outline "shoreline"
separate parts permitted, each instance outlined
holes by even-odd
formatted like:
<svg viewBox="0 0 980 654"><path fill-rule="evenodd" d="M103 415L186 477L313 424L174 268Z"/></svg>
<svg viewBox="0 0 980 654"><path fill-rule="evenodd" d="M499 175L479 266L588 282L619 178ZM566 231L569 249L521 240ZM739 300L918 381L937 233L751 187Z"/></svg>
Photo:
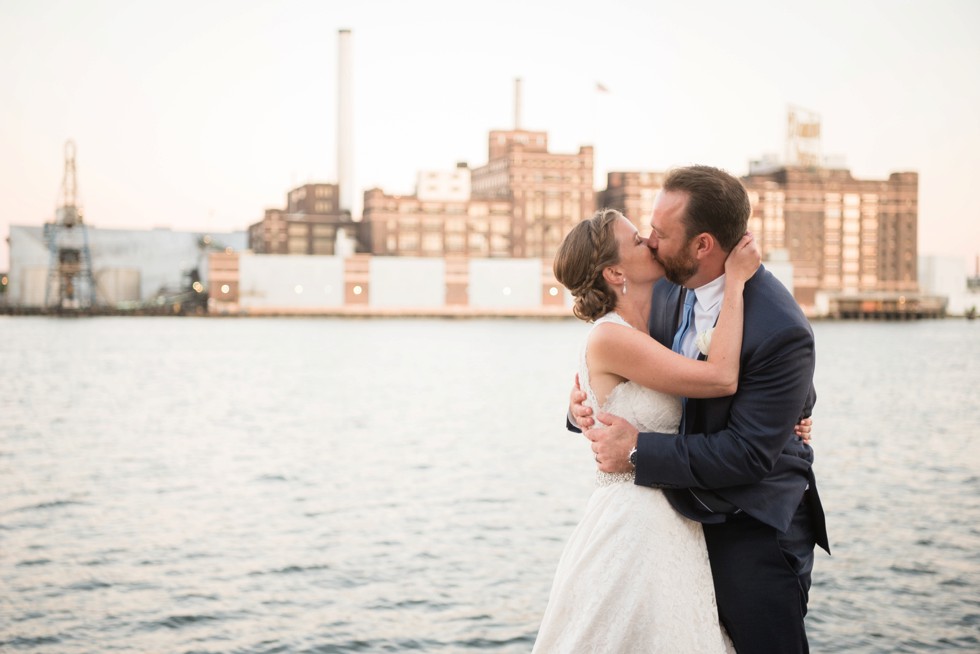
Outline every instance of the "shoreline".
<svg viewBox="0 0 980 654"><path fill-rule="evenodd" d="M184 312L152 307L135 309L127 308L123 309L104 307L81 310L53 310L40 307L18 307L0 306L0 316L74 318L103 317L190 317L227 319L244 318L346 318L369 319L496 319L577 320L570 307L558 306L550 307L517 308L467 307L463 306L441 307L377 307L348 305L340 307L320 307L307 309L287 308L256 308L235 311L223 310L207 312L203 311ZM842 316L824 315L806 317L811 322L838 321L879 323L884 322L916 322L922 320L974 320L970 315L936 314L927 313L919 314L910 312L902 315L888 314L846 315Z"/></svg>
<svg viewBox="0 0 980 654"><path fill-rule="evenodd" d="M38 307L0 307L0 316L65 317L191 317L229 319L242 318L344 318L403 319L407 318L428 319L434 318L455 319L531 319L576 320L570 308L563 307L507 308L445 307L421 308L417 307L397 308L358 306L302 309L292 308L258 308L238 311L184 312L153 308L139 309L116 309L105 307L81 310L55 310Z"/></svg>

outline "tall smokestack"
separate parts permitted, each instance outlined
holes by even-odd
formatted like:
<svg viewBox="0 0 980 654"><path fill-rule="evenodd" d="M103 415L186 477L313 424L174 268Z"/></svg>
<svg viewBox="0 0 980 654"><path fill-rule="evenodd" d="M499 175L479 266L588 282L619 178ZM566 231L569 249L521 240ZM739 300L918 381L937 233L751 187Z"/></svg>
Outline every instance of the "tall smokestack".
<svg viewBox="0 0 980 654"><path fill-rule="evenodd" d="M354 187L353 178L353 120L351 54L351 30L342 28L339 32L338 80L337 167L337 180L339 192L339 207L341 211L349 211L353 216Z"/></svg>
<svg viewBox="0 0 980 654"><path fill-rule="evenodd" d="M522 130L521 110L522 100L521 78L515 78L514 115L514 130Z"/></svg>

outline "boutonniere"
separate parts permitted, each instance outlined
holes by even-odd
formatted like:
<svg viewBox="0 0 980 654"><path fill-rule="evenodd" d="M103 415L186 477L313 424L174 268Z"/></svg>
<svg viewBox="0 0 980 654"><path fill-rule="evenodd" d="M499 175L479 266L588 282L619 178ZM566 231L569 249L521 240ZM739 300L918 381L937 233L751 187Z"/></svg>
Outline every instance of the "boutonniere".
<svg viewBox="0 0 980 654"><path fill-rule="evenodd" d="M714 328L712 327L697 334L695 343L698 349L703 355L707 356L709 352L712 334L713 334Z"/></svg>

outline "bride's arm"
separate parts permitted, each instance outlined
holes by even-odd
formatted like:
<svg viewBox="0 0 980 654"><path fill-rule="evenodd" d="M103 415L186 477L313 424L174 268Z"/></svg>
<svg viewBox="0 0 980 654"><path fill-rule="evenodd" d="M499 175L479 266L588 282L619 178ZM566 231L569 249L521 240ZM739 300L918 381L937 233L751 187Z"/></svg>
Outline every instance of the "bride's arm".
<svg viewBox="0 0 980 654"><path fill-rule="evenodd" d="M674 395L695 398L721 397L733 394L738 386L739 360L743 329L743 291L745 282L758 268L760 252L748 235L735 248L726 263L726 277L723 304L711 341L710 355L706 361L695 360L673 352L642 332L615 324L602 324L594 330L589 343L590 366L596 371L611 373L652 389Z"/></svg>

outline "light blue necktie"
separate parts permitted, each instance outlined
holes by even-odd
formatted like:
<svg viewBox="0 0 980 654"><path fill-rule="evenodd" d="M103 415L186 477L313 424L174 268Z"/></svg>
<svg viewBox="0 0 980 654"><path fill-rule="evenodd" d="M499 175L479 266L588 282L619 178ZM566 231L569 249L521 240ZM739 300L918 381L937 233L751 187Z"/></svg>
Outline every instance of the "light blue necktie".
<svg viewBox="0 0 980 654"><path fill-rule="evenodd" d="M691 327L693 322L694 306L696 299L696 293L692 290L688 290L685 298L684 311L680 325L675 335L672 345L672 350L677 353L684 354L682 350L682 343L687 332ZM682 396L681 401L682 412L679 428L679 433L684 435L686 427L686 406L687 398Z"/></svg>
<svg viewBox="0 0 980 654"><path fill-rule="evenodd" d="M684 311L680 325L675 335L672 345L672 351L683 354L682 349L682 343L687 332L691 327L693 321L694 305L696 301L696 293L692 290L688 290L685 298Z"/></svg>

